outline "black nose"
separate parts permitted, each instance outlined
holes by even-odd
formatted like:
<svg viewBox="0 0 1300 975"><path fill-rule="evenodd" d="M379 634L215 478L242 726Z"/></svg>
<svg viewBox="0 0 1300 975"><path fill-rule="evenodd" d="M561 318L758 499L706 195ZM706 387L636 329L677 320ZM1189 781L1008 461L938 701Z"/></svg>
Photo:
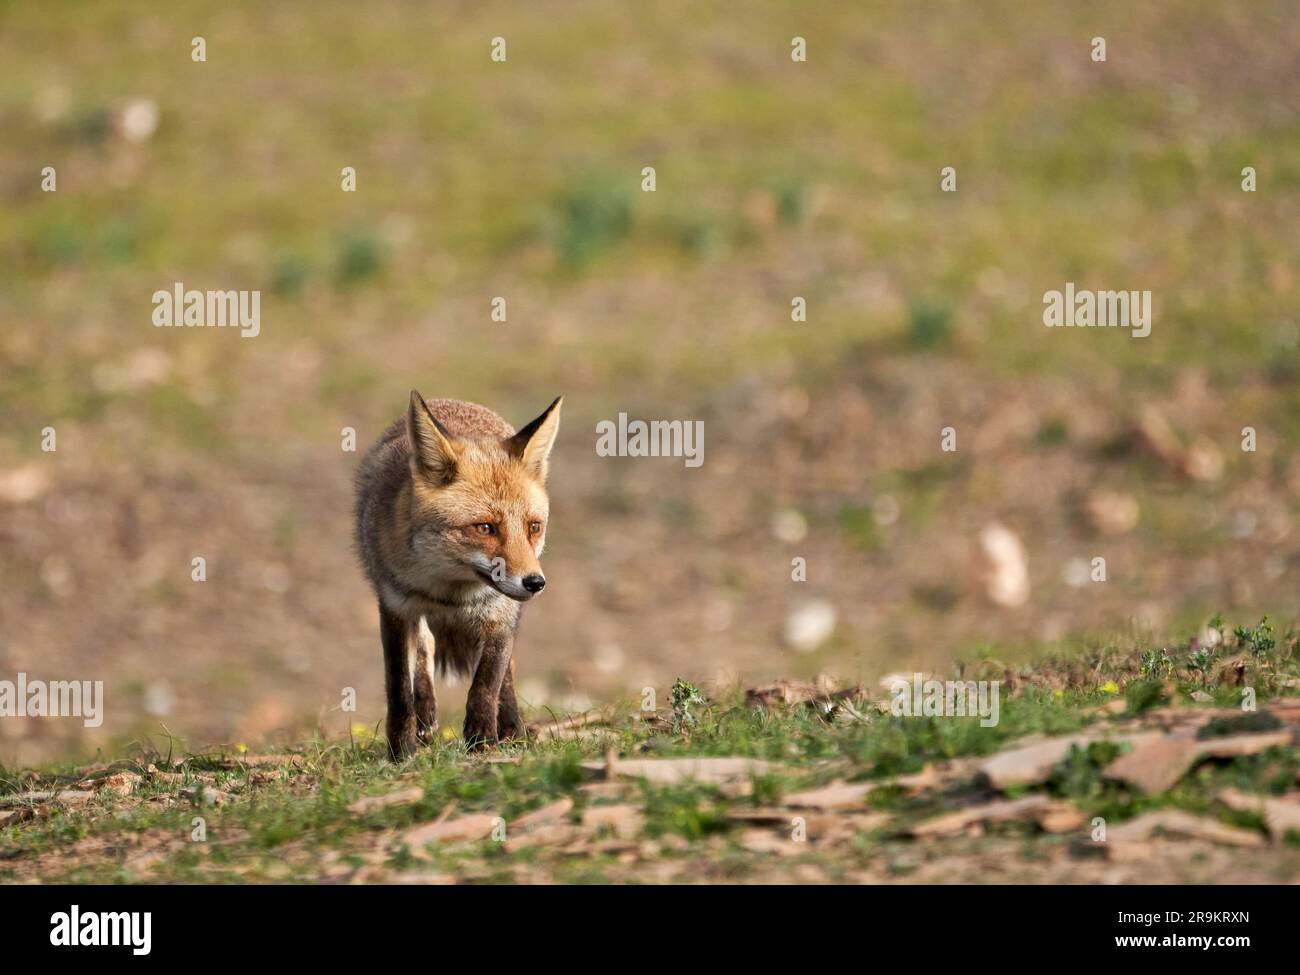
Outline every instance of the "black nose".
<svg viewBox="0 0 1300 975"><path fill-rule="evenodd" d="M538 574L532 574L522 578L522 584L525 589L534 594L539 593L545 587L546 581L542 575Z"/></svg>

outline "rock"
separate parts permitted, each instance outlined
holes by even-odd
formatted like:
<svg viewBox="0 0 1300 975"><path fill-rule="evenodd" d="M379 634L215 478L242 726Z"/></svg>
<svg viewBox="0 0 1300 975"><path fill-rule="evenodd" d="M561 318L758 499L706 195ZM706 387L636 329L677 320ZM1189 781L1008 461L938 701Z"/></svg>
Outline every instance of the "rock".
<svg viewBox="0 0 1300 975"><path fill-rule="evenodd" d="M787 834L781 834L769 829L754 828L743 831L737 839L740 846L750 852L764 854L793 855L806 851L807 847L805 843L796 842Z"/></svg>
<svg viewBox="0 0 1300 975"><path fill-rule="evenodd" d="M1190 479L1202 481L1216 481L1222 476L1224 465L1223 455L1216 445L1207 441L1197 441L1188 448L1183 457L1182 472Z"/></svg>
<svg viewBox="0 0 1300 975"><path fill-rule="evenodd" d="M1217 447L1205 440L1198 441L1189 447L1185 447L1162 413L1152 405L1143 410L1135 431L1137 441L1169 468L1193 480L1209 481L1219 479L1223 469L1223 458Z"/></svg>
<svg viewBox="0 0 1300 975"><path fill-rule="evenodd" d="M1085 503L1085 512L1090 525L1103 535L1114 536L1125 534L1135 528L1139 520L1139 506L1137 500L1131 494L1101 490L1097 490L1090 494Z"/></svg>
<svg viewBox="0 0 1300 975"><path fill-rule="evenodd" d="M1120 756L1108 765L1104 772L1105 777L1123 782L1148 794L1163 792L1178 781L1194 763L1197 752L1197 742L1192 738L1185 736L1162 735L1156 739L1140 743L1130 752Z"/></svg>
<svg viewBox="0 0 1300 975"><path fill-rule="evenodd" d="M422 855L426 846L433 845L483 840L488 838L499 823L499 816L487 813L467 815L414 827L401 834L400 840L417 856Z"/></svg>
<svg viewBox="0 0 1300 975"><path fill-rule="evenodd" d="M176 699L169 683L164 678L150 682L143 693L142 706L146 714L157 717L164 717L170 715L175 707Z"/></svg>
<svg viewBox="0 0 1300 975"><path fill-rule="evenodd" d="M423 789L419 787L412 787L383 795L363 797L350 804L347 808L349 812L360 815L391 807L415 803L423 799L425 794Z"/></svg>
<svg viewBox="0 0 1300 975"><path fill-rule="evenodd" d="M1275 700L1268 703L1267 712L1279 721L1283 727L1293 727L1300 726L1300 698L1291 698L1289 699Z"/></svg>
<svg viewBox="0 0 1300 975"><path fill-rule="evenodd" d="M1081 557L1073 557L1067 561L1062 573L1062 579L1065 583L1073 588L1083 588L1091 583L1091 569L1089 561Z"/></svg>
<svg viewBox="0 0 1300 975"><path fill-rule="evenodd" d="M1300 794L1290 794L1285 797L1262 796L1243 792L1236 789L1226 789L1217 794L1216 798L1237 811L1252 812L1263 816L1271 839L1275 841L1283 840L1289 832L1300 833Z"/></svg>
<svg viewBox="0 0 1300 975"><path fill-rule="evenodd" d="M1176 838L1201 840L1222 845L1241 847L1255 847L1263 845L1263 838L1255 832L1225 825L1210 817L1196 815L1179 809L1162 809L1147 813L1111 829L1105 843L1107 854L1116 859L1142 859L1150 852L1149 841L1158 834Z"/></svg>
<svg viewBox="0 0 1300 975"><path fill-rule="evenodd" d="M1156 794L1167 790L1179 781L1202 758L1232 758L1259 753L1272 747L1289 745L1291 738L1289 731L1257 733L1199 740L1184 732L1134 742L1133 750L1111 762L1104 771L1105 777L1124 782L1149 794Z"/></svg>
<svg viewBox="0 0 1300 975"><path fill-rule="evenodd" d="M1257 733L1233 735L1220 738L1208 738L1200 741L1200 757L1232 758L1259 753L1273 747L1285 747L1291 744L1291 732L1284 730Z"/></svg>
<svg viewBox="0 0 1300 975"><path fill-rule="evenodd" d="M610 763L584 763L583 767L595 771L603 771L607 775L620 778L644 779L656 785L672 785L690 781L716 785L776 771L778 767L769 762L745 757L705 757L701 758L633 759L616 758Z"/></svg>
<svg viewBox="0 0 1300 975"><path fill-rule="evenodd" d="M786 618L783 634L786 645L797 652L808 653L813 652L830 637L836 626L837 615L833 605L823 600L816 600L808 603L792 611Z"/></svg>
<svg viewBox="0 0 1300 975"><path fill-rule="evenodd" d="M1088 820L1084 812L1069 802L1059 800L1040 807L1033 808L1030 812L1031 817L1044 832L1052 834L1070 833L1082 829Z"/></svg>
<svg viewBox="0 0 1300 975"><path fill-rule="evenodd" d="M821 845L850 841L856 833L878 829L889 821L890 817L883 813L865 813L860 815L808 814L797 811L759 810L749 822L766 824L769 828L755 828L744 831L739 838L740 846L752 852L785 855L796 854L807 850L810 843ZM730 817L743 822L742 814Z"/></svg>
<svg viewBox="0 0 1300 975"><path fill-rule="evenodd" d="M969 771L973 767L963 759L942 763L940 768L928 764L919 772L898 776L876 784L879 786L889 786L902 788L908 795L916 795L959 777Z"/></svg>
<svg viewBox="0 0 1300 975"><path fill-rule="evenodd" d="M987 596L994 604L1006 608L1015 608L1023 605L1028 601L1030 593L1027 558L1019 538L1005 526L995 522L985 526L980 533L976 564L977 574Z"/></svg>
<svg viewBox="0 0 1300 975"><path fill-rule="evenodd" d="M50 480L48 467L35 462L31 462L0 473L0 501L12 504L22 504L37 499L47 492Z"/></svg>
<svg viewBox="0 0 1300 975"><path fill-rule="evenodd" d="M159 113L156 103L148 99L136 98L125 101L113 115L112 119L114 128L117 134L126 141L138 143L148 140L157 129Z"/></svg>
<svg viewBox="0 0 1300 975"><path fill-rule="evenodd" d="M818 789L794 793L784 797L783 802L787 806L798 809L837 810L842 809L860 808L867 795L876 787L876 783L847 783L839 781Z"/></svg>
<svg viewBox="0 0 1300 975"><path fill-rule="evenodd" d="M509 824L512 832L525 831L564 822L574 805L572 799L566 797L531 811L519 817Z"/></svg>
<svg viewBox="0 0 1300 975"><path fill-rule="evenodd" d="M805 539L808 528L807 521L799 511L792 509L782 509L773 516L771 527L773 536L778 540L787 544L797 544Z"/></svg>
<svg viewBox="0 0 1300 975"><path fill-rule="evenodd" d="M540 825L521 832L517 829L508 829L505 848L508 853L532 846L545 846L549 848L557 848L574 842L579 839L579 828L569 823L553 823L548 825Z"/></svg>
<svg viewBox="0 0 1300 975"><path fill-rule="evenodd" d="M833 843L847 841L859 832L869 832L880 828L890 822L892 817L888 813L878 812L863 812L848 815L832 813L806 815L805 824L808 839L818 843Z"/></svg>
<svg viewBox="0 0 1300 975"><path fill-rule="evenodd" d="M1108 737L1100 733L1088 733L1036 740L1000 752L979 763L977 769L995 789L1002 790L1015 786L1040 784L1046 781L1056 765L1067 758L1073 747L1084 749L1094 742L1109 741L1129 744L1135 747L1144 742L1164 738L1164 733L1156 731L1142 731Z"/></svg>
<svg viewBox="0 0 1300 975"><path fill-rule="evenodd" d="M1086 748L1097 737L1090 735L1076 735L1037 741L1000 752L983 761L977 769L987 778L992 787L1001 791L1014 786L1039 784L1047 780L1053 768L1067 757L1073 747Z"/></svg>
<svg viewBox="0 0 1300 975"><path fill-rule="evenodd" d="M910 831L911 835L918 838L957 835L966 831L969 827L986 822L1002 822L1030 817L1035 811L1050 807L1051 801L1047 796L1036 794L1013 800L1001 800L969 807L926 820L913 826Z"/></svg>

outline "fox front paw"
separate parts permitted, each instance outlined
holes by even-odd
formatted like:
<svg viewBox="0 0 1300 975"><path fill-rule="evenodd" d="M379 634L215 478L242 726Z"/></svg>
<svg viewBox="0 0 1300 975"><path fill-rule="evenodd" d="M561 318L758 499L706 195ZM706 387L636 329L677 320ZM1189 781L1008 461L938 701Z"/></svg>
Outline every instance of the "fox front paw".
<svg viewBox="0 0 1300 975"><path fill-rule="evenodd" d="M498 737L500 742L515 741L523 741L527 738L526 728L519 716L516 714L511 716L499 715L498 724Z"/></svg>
<svg viewBox="0 0 1300 975"><path fill-rule="evenodd" d="M417 749L416 722L413 715L390 715L386 727L386 735L389 747L390 758L394 761L399 761L413 754Z"/></svg>
<svg viewBox="0 0 1300 975"><path fill-rule="evenodd" d="M417 736L413 732L389 737L389 756L394 761L401 761L416 752L418 745Z"/></svg>
<svg viewBox="0 0 1300 975"><path fill-rule="evenodd" d="M469 750L477 750L493 746L498 743L498 729L496 720L479 720L470 715L465 722L463 730L463 738Z"/></svg>
<svg viewBox="0 0 1300 975"><path fill-rule="evenodd" d="M436 721L431 724L425 724L421 723L417 728L416 735L417 740L420 745L429 746L437 743L439 726Z"/></svg>

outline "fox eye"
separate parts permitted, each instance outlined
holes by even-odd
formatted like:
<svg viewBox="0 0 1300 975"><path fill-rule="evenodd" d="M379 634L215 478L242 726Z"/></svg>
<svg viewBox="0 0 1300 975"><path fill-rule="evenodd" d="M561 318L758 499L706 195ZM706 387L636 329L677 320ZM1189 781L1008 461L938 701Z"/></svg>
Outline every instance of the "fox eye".
<svg viewBox="0 0 1300 975"><path fill-rule="evenodd" d="M537 534L541 532L542 528L541 522L535 520L530 522L528 527L530 534Z"/></svg>
<svg viewBox="0 0 1300 975"><path fill-rule="evenodd" d="M494 535L496 531L495 525L489 522L475 524L473 527L478 534L486 536Z"/></svg>

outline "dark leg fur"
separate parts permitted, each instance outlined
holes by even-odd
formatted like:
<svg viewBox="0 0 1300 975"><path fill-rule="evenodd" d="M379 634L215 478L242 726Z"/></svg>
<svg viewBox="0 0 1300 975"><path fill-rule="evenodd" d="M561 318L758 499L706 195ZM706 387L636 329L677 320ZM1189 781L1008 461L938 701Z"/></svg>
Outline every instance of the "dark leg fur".
<svg viewBox="0 0 1300 975"><path fill-rule="evenodd" d="M463 736L467 746L473 749L493 745L498 742L498 714L503 683L508 672L512 649L512 634L508 632L485 634L485 641L468 695Z"/></svg>
<svg viewBox="0 0 1300 975"><path fill-rule="evenodd" d="M526 737L525 727L519 712L514 685L514 661L512 656L509 662L500 690L498 710L498 736L501 741L522 740Z"/></svg>
<svg viewBox="0 0 1300 975"><path fill-rule="evenodd" d="M379 607L381 638L384 652L387 705L387 718L386 727L390 756L398 761L415 751L416 745L416 723L408 661L408 635L406 622L390 613L381 602Z"/></svg>

